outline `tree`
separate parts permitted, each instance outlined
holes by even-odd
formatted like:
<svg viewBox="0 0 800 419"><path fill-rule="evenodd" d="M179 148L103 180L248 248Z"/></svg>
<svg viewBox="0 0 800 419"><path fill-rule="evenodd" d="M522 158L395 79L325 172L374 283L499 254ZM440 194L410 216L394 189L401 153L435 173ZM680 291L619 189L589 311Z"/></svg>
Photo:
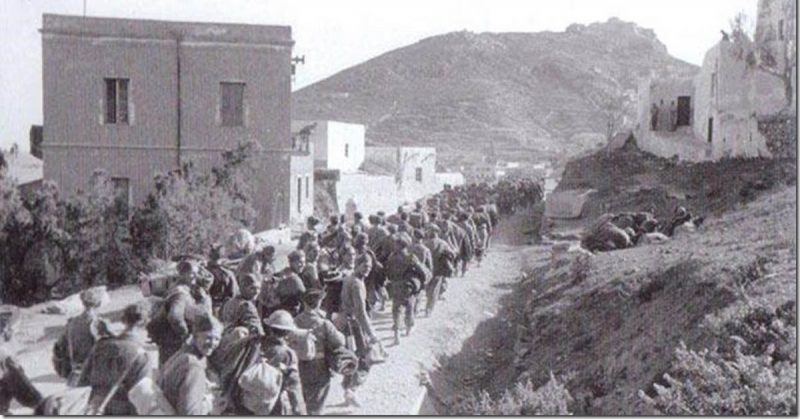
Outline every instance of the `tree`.
<svg viewBox="0 0 800 419"><path fill-rule="evenodd" d="M190 161L178 169L155 177L155 189L144 205L136 209L131 219L130 230L134 253L145 264L152 258L170 258L178 255L207 253L211 246L241 228L247 228L253 225L256 213L252 205L253 187L251 180L256 174L256 157L260 150L256 143L245 143L223 154L223 164L207 173L200 173Z"/></svg>

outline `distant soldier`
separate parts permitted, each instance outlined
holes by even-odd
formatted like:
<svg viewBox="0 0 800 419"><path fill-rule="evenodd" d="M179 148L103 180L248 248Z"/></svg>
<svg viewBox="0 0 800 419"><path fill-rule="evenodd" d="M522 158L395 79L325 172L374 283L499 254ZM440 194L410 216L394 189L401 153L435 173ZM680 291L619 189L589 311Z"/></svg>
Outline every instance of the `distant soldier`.
<svg viewBox="0 0 800 419"><path fill-rule="evenodd" d="M209 290L213 308L215 313L219 313L226 302L235 297L239 294L239 285L236 279L235 272L221 263L223 253L225 252L221 246L213 246L210 252L206 268L213 275L213 282Z"/></svg>
<svg viewBox="0 0 800 419"><path fill-rule="evenodd" d="M275 288L275 294L279 305L274 308L285 310L294 316L298 314L302 308L302 295L307 291L300 276L306 265L305 254L302 250L294 250L288 256L289 266L280 273L278 281Z"/></svg>
<svg viewBox="0 0 800 419"><path fill-rule="evenodd" d="M385 280L385 274L383 265L369 246L369 236L364 233L355 236L354 247L358 256L366 255L371 261L372 268L365 280L365 284L367 295L367 310L370 314L376 303L383 300Z"/></svg>
<svg viewBox="0 0 800 419"><path fill-rule="evenodd" d="M275 260L275 247L267 245L262 249L247 256L243 259L237 271L237 277L249 273L257 273L265 277L272 276L275 272L274 264Z"/></svg>
<svg viewBox="0 0 800 419"><path fill-rule="evenodd" d="M432 313L438 300L443 281L455 273L456 262L458 255L456 251L445 241L438 237L440 231L437 226L431 225L428 231L428 238L425 244L430 250L433 262L433 277L426 286L426 304L425 313L426 317Z"/></svg>
<svg viewBox="0 0 800 419"><path fill-rule="evenodd" d="M400 314L404 309L405 315L406 335L410 335L414 325L414 314L415 296L422 288L427 268L410 252L411 240L405 236L400 236L397 241L397 247L394 253L390 256L385 265L387 279L389 283L390 293L393 303L392 311L393 317L393 329L396 343L399 343Z"/></svg>
<svg viewBox="0 0 800 419"><path fill-rule="evenodd" d="M211 355L219 344L221 338L222 326L213 316L206 313L200 313L193 320L194 327L191 341L183 345L161 368L158 383L163 392L165 397L173 407L176 415L206 415L210 414L214 405L211 384L207 376L207 357Z"/></svg>
<svg viewBox="0 0 800 419"><path fill-rule="evenodd" d="M357 211L353 213L353 222L350 228L350 233L352 237L354 237L361 233L366 232L368 227L364 221L362 212Z"/></svg>
<svg viewBox="0 0 800 419"><path fill-rule="evenodd" d="M0 348L0 415L7 415L12 401L16 401L26 407L35 408L42 400L42 395L32 384L22 368L16 361L13 355L6 351L16 331L17 326L20 320L20 313L17 307L3 304L0 308L0 337L4 343Z"/></svg>
<svg viewBox="0 0 800 419"><path fill-rule="evenodd" d="M371 258L363 253L356 261L353 273L343 280L340 316L341 322L337 321L340 330L342 330L355 341L356 353L360 361L356 374L345 376L343 383L345 391L345 399L348 404L359 406L355 394L355 390L363 381L370 367L366 361L366 357L371 347L377 339L366 309L366 289L364 281L371 269Z"/></svg>
<svg viewBox="0 0 800 419"><path fill-rule="evenodd" d="M335 350L345 346L345 336L325 317L325 313L320 309L320 305L325 295L324 291L317 289L307 291L303 298L304 310L295 319L296 326L302 329L311 330L316 339L316 355L314 360L299 361L299 372L303 390L303 394L308 414L314 416L322 415L325 403L329 390L332 376L326 357L330 357Z"/></svg>
<svg viewBox="0 0 800 419"><path fill-rule="evenodd" d="M306 415L306 408L299 371L299 359L294 350L289 347L287 340L289 334L297 331L297 327L291 315L283 310L278 310L270 315L264 322L267 327L266 337L262 339L261 350L261 356L272 366L279 369L283 374L281 395L269 415Z"/></svg>
<svg viewBox="0 0 800 419"><path fill-rule="evenodd" d="M376 247L381 240L385 237L389 235L388 231L381 224L381 218L377 215L369 215L369 221L371 225L366 231L369 239L369 243L372 249L376 251Z"/></svg>
<svg viewBox="0 0 800 419"><path fill-rule="evenodd" d="M304 250L306 258L306 262L302 272L300 275L306 290L315 289L322 289L322 284L319 275L318 262L318 258L320 254L320 248L318 243L316 241L307 243L303 250Z"/></svg>
<svg viewBox="0 0 800 419"><path fill-rule="evenodd" d="M160 310L148 325L147 329L152 339L159 346L159 362L162 366L172 354L178 351L190 335L192 331L192 319L200 312L211 312L207 309L211 304L195 298L199 294L192 289L196 287L194 283L195 278L191 273L192 268L186 266L191 263L186 261L179 263L179 274L175 283L170 289Z"/></svg>
<svg viewBox="0 0 800 419"><path fill-rule="evenodd" d="M105 292L103 288L92 288L81 292L80 298L85 310L80 315L69 319L65 327L65 331L54 345L53 354L54 365L59 376L68 379L68 385L73 386L77 385L77 381L80 377L83 366L96 342L102 337L108 337L108 327L104 320L99 317L97 311L102 304Z"/></svg>
<svg viewBox="0 0 800 419"><path fill-rule="evenodd" d="M136 409L128 398L128 391L145 377L155 378L155 370L157 365L154 358L147 353L144 347L147 340L147 334L145 329L148 319L148 308L141 303L127 306L123 312L122 320L126 328L119 336L106 338L97 342L90 358L88 358L79 383L82 386L91 386L90 405L99 406L112 390L114 392L102 413L106 415L122 415L131 416L137 414ZM119 386L114 388L119 381Z"/></svg>
<svg viewBox="0 0 800 419"><path fill-rule="evenodd" d="M226 330L238 327L244 327L248 329L251 335L262 335L264 334L258 310L255 303L256 298L260 292L262 281L258 274L249 273L242 276L239 280L241 291L240 295L228 301L223 308L221 318L225 326Z"/></svg>

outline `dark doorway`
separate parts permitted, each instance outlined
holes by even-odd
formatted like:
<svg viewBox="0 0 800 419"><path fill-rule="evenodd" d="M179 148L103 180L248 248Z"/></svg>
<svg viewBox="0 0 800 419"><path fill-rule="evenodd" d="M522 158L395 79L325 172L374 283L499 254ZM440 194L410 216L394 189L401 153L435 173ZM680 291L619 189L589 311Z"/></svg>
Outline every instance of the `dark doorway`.
<svg viewBox="0 0 800 419"><path fill-rule="evenodd" d="M712 143L713 135L713 117L709 117L708 122L707 139L708 143Z"/></svg>
<svg viewBox="0 0 800 419"><path fill-rule="evenodd" d="M297 180L297 211L298 213L302 213L302 177L298 175Z"/></svg>
<svg viewBox="0 0 800 419"><path fill-rule="evenodd" d="M677 117L676 126L689 126L691 119L691 98L688 96L678 96L677 113Z"/></svg>

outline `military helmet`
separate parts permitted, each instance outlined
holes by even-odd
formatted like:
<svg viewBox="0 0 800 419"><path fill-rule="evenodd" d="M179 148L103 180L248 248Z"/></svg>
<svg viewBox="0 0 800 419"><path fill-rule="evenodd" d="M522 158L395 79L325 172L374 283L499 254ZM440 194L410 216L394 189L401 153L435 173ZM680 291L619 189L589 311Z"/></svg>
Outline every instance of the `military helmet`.
<svg viewBox="0 0 800 419"><path fill-rule="evenodd" d="M282 330L293 331L297 329L297 327L290 313L284 310L276 310L264 321L265 325L277 329Z"/></svg>

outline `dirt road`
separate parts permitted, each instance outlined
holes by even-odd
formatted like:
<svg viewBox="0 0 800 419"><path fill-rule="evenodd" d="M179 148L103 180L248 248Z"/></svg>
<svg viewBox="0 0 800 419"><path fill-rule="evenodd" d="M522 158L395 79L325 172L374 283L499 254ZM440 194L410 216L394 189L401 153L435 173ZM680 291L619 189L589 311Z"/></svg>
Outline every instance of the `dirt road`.
<svg viewBox="0 0 800 419"><path fill-rule="evenodd" d="M445 300L439 303L431 318L418 317L414 331L410 337L401 336L400 345L394 347L390 304L373 319L376 332L390 354L386 363L373 367L366 382L357 392L361 407L342 406L343 396L340 377L334 378L326 409L326 414L385 415L406 415L417 411L422 400L423 388L420 384L419 374L435 367L439 356L457 353L462 349L462 345L474 332L478 324L495 315L500 298L510 291L522 268L532 255L544 252L546 248L529 246L523 233L530 223L530 214L518 214L501 222L492 239L492 248L480 267L473 266L464 278L451 278ZM64 328L65 317L36 314L26 322L13 350L36 386L46 395L65 389L64 381L54 373L51 360L52 344ZM102 310L104 314L115 317L124 306L142 298L137 288L129 287L112 292L113 302ZM18 405L11 411L15 414L30 414L30 410Z"/></svg>
<svg viewBox="0 0 800 419"><path fill-rule="evenodd" d="M495 315L500 298L509 292L532 254L544 252L544 248L529 246L523 232L529 223L528 216L520 214L503 221L494 235L491 251L480 267L473 266L465 277L450 279L445 301L440 302L431 318L417 318L415 329L410 337L401 336L400 346L393 346L392 322L389 308L374 319L377 333L390 355L386 363L373 367L366 382L357 392L361 408L343 406L343 393L339 378L334 379L326 410L326 414L347 415L401 415L416 414L424 397L419 375L436 367L439 356L452 354L460 351L464 342L473 334L478 324Z"/></svg>

